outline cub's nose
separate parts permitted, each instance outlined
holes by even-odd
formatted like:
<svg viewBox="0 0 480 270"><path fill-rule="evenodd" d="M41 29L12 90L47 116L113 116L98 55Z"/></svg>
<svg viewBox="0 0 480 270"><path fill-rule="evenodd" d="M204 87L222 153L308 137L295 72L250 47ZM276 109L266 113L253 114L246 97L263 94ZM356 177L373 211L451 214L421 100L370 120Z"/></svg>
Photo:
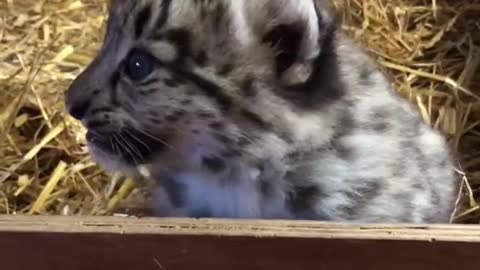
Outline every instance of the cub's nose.
<svg viewBox="0 0 480 270"><path fill-rule="evenodd" d="M78 120L82 120L86 114L90 107L91 101L86 93L85 89L79 88L76 82L73 82L69 89L67 90L66 97L66 107L69 114L73 117Z"/></svg>
<svg viewBox="0 0 480 270"><path fill-rule="evenodd" d="M82 120L91 108L92 104L92 100L97 96L100 91L98 89L91 87L88 82L88 78L86 72L79 75L71 84L66 93L65 101L67 110L71 116L78 120Z"/></svg>
<svg viewBox="0 0 480 270"><path fill-rule="evenodd" d="M106 95L108 95L108 91L103 91L103 89L108 89L111 81L111 77L107 72L113 68L108 65L108 62L96 57L72 82L65 94L65 105L68 112L71 116L78 120L85 120L86 117L90 117L90 113L94 111L96 108L101 107L102 103L106 101Z"/></svg>
<svg viewBox="0 0 480 270"><path fill-rule="evenodd" d="M67 107L69 114L73 117L78 120L82 120L84 117L90 106L90 102L86 100L76 101L72 101L71 99L67 99Z"/></svg>

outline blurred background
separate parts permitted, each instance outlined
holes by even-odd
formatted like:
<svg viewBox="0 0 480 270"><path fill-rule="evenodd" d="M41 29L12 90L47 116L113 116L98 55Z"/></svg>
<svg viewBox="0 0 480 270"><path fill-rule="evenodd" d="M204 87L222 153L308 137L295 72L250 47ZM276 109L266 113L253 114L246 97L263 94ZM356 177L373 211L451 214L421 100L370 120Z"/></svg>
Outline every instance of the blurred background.
<svg viewBox="0 0 480 270"><path fill-rule="evenodd" d="M102 42L107 4L105 0L0 0L0 214L85 215L118 215L143 213L148 202L148 182L125 178L119 175L106 175L90 160L85 146L83 129L64 112L63 94L71 82L92 59ZM480 1L412 0L335 0L335 5L343 21L343 29L370 52L379 62L383 70L391 79L398 92L418 107L425 122L443 131L449 138L458 159L457 173L461 190L453 220L457 223L480 223L480 53Z"/></svg>

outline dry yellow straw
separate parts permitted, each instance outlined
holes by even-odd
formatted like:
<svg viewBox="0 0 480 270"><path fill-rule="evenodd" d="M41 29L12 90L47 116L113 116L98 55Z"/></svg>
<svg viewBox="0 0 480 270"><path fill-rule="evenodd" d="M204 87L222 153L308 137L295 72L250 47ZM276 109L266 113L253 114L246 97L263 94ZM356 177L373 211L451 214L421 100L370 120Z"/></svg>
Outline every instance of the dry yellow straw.
<svg viewBox="0 0 480 270"><path fill-rule="evenodd" d="M21 166L26 162L31 160L37 155L40 150L44 147L52 140L58 136L64 129L65 128L63 124L60 124L53 129L41 140L39 144L35 145L22 159L21 161L17 163L12 165L7 172L3 174L0 178L0 183L4 181L14 172Z"/></svg>
<svg viewBox="0 0 480 270"><path fill-rule="evenodd" d="M124 181L124 182L117 193L109 200L107 208L108 211L112 211L118 204L121 201L126 198L131 191L135 188L136 184L134 180L129 178Z"/></svg>
<svg viewBox="0 0 480 270"><path fill-rule="evenodd" d="M67 166L66 162L60 161L50 178L47 184L42 191L33 205L29 213L29 214L38 213L45 207L45 204L53 190L54 190L58 183L65 175L65 170Z"/></svg>

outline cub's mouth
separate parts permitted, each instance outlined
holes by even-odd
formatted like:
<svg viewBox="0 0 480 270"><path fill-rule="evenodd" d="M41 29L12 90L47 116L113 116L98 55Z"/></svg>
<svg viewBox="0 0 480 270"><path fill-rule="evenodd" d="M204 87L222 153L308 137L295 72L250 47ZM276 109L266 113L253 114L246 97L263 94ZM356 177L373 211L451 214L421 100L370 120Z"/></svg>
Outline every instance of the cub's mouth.
<svg viewBox="0 0 480 270"><path fill-rule="evenodd" d="M88 129L86 137L90 150L94 156L99 150L105 154L118 158L127 163L133 165L138 165L148 163L155 154L165 151L168 146L168 142L171 136L167 134L162 134L162 136L156 136L145 131L129 128L123 128L121 131L113 133L99 133Z"/></svg>

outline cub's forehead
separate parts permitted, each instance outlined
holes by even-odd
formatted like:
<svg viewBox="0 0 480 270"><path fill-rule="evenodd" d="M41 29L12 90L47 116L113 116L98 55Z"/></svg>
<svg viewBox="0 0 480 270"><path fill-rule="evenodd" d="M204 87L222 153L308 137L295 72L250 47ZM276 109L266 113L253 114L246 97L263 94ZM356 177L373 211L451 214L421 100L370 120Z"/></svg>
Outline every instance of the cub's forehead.
<svg viewBox="0 0 480 270"><path fill-rule="evenodd" d="M263 16L274 17L286 13L296 14L298 10L307 10L312 9L312 5L316 5L320 10L332 12L333 6L328 0L110 0L110 8L111 14L121 20L135 16L142 16L146 15L146 9L151 9L152 13L156 15L168 13L170 19L174 21L184 21L202 19L209 17L222 16L231 11L238 13L251 13Z"/></svg>
<svg viewBox="0 0 480 270"><path fill-rule="evenodd" d="M251 24L261 24L270 23L274 24L287 23L297 20L303 20L316 19L315 6L319 9L319 14L326 18L329 17L326 13L331 13L332 9L328 0L111 0L110 15L113 24L120 24L123 28L132 27L136 27L138 32L141 25L158 29L165 26L182 27L190 27L194 29L201 26L230 23L229 20L233 20L241 23L241 26L246 23Z"/></svg>
<svg viewBox="0 0 480 270"><path fill-rule="evenodd" d="M168 25L177 27L189 25L195 25L200 23L209 17L222 16L227 12L227 8L232 3L228 0L111 0L110 5L110 19L113 23L120 24L124 27L134 25L139 26L160 28L165 25ZM155 23L155 25L150 24Z"/></svg>

